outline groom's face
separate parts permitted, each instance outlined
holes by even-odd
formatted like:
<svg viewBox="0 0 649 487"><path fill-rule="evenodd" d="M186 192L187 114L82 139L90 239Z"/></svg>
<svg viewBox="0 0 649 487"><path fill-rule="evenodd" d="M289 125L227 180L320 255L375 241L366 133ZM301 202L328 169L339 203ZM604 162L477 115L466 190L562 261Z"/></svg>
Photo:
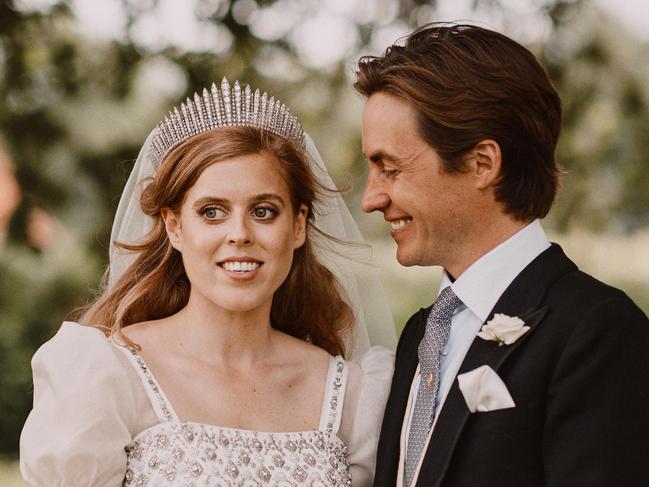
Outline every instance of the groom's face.
<svg viewBox="0 0 649 487"><path fill-rule="evenodd" d="M463 173L447 172L439 155L419 134L415 109L407 100L388 94L379 92L369 96L363 115L363 149L369 164L369 174L361 208L366 212L381 211L391 228L391 234L397 244L397 259L403 266L422 265L440 265L446 268L453 267L455 259L462 258L460 249L468 234L470 209L473 199L471 183Z"/></svg>

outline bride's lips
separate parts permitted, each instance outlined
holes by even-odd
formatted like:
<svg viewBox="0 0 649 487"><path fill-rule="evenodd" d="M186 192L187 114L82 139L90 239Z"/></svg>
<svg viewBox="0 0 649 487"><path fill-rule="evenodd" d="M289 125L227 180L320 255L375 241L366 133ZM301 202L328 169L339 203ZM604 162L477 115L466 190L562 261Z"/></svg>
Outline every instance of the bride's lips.
<svg viewBox="0 0 649 487"><path fill-rule="evenodd" d="M231 278L238 281L248 281L254 279L260 269L263 265L263 262L247 256L232 256L218 262L217 265L219 267Z"/></svg>

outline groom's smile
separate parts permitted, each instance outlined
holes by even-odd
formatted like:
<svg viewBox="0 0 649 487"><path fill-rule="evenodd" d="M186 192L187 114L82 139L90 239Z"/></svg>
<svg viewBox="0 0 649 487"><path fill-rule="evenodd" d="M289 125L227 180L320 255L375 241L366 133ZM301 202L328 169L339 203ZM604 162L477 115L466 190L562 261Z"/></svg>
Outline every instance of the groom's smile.
<svg viewBox="0 0 649 487"><path fill-rule="evenodd" d="M391 227L392 233L393 236L411 222L413 220L410 218L403 218L401 219L393 220L389 222Z"/></svg>

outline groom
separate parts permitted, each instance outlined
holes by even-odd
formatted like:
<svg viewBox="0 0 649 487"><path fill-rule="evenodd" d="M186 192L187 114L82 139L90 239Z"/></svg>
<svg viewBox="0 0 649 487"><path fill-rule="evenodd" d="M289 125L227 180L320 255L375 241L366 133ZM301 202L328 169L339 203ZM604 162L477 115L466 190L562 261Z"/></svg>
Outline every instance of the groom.
<svg viewBox="0 0 649 487"><path fill-rule="evenodd" d="M560 100L543 67L529 51L500 33L469 25L431 24L411 34L403 45L394 45L381 57L365 57L359 62L356 89L367 98L363 116L363 148L371 167L362 204L364 212L381 211L397 244L397 260L403 265L441 265L444 271L439 295L433 307L420 310L408 320L398 345L394 378L384 417L378 451L375 487L400 485L422 487L649 486L649 320L625 294L580 271L558 245L549 243L539 220L549 212L556 193L559 170L554 154L561 121Z"/></svg>

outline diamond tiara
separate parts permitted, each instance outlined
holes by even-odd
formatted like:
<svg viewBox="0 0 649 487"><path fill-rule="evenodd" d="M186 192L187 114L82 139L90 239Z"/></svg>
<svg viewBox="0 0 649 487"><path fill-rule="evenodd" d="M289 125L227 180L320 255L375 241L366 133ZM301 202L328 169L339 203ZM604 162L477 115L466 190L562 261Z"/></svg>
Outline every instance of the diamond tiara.
<svg viewBox="0 0 649 487"><path fill-rule="evenodd" d="M295 143L304 150L306 144L304 130L297 119L283 103L273 97L269 99L267 93L261 94L258 88L253 94L249 84L243 89L237 80L232 88L224 76L220 89L213 83L210 90L203 89L202 96L195 92L193 101L189 98L178 107L174 107L157 126L158 132L153 138L151 155L154 166L158 167L169 151L192 136L218 128L244 126L266 130Z"/></svg>

